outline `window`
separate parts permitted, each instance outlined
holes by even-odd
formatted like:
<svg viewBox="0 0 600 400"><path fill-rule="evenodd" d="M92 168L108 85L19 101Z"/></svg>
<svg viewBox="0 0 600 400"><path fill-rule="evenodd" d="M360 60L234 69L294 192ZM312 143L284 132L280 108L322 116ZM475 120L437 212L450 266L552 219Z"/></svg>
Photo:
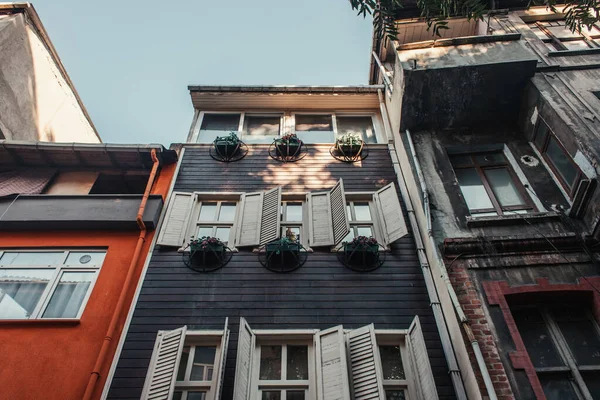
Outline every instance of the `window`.
<svg viewBox="0 0 600 400"><path fill-rule="evenodd" d="M537 125L534 139L534 143L558 180L571 198L573 197L580 181L582 177L582 173L565 149L555 136L544 120L540 118Z"/></svg>
<svg viewBox="0 0 600 400"><path fill-rule="evenodd" d="M300 139L307 143L333 143L337 137L346 134L359 135L366 143L377 143L373 113L312 113L277 113L269 112L265 113L257 112L200 112L199 125L196 141L200 143L212 143L217 136L225 136L234 131L246 144L270 144L276 138L287 133L296 133Z"/></svg>
<svg viewBox="0 0 600 400"><path fill-rule="evenodd" d="M88 251L78 250L74 251L50 250L14 251L0 251L0 319L18 319L79 318L83 310L105 256L106 251Z"/></svg>
<svg viewBox="0 0 600 400"><path fill-rule="evenodd" d="M584 50L594 48L600 48L600 29L594 25L589 29L582 27L582 32L572 32L569 28L565 26L565 20L538 21L530 22L529 26L532 30L546 45L552 51L577 50Z"/></svg>
<svg viewBox="0 0 600 400"><path fill-rule="evenodd" d="M375 218L374 213L371 208L371 202L367 201L350 201L346 203L346 209L350 227L349 232L343 241L350 241L358 236L377 237L375 231L374 220Z"/></svg>
<svg viewBox="0 0 600 400"><path fill-rule="evenodd" d="M205 236L210 236L218 238L225 244L232 242L231 238L233 224L235 219L237 202L219 201L198 201L197 204L198 209L197 213L198 217L196 222L195 237L199 238Z"/></svg>
<svg viewBox="0 0 600 400"><path fill-rule="evenodd" d="M186 326L170 331L159 331L157 337L148 370L141 398L167 398L175 400L217 400L221 398L222 379L229 338L228 319L226 319L224 330L202 331L188 330Z"/></svg>
<svg viewBox="0 0 600 400"><path fill-rule="evenodd" d="M511 307L511 312L546 396L548 400L577 399L600 399L600 340L599 329L589 309L585 306L565 305L556 306L546 305L530 307Z"/></svg>
<svg viewBox="0 0 600 400"><path fill-rule="evenodd" d="M259 394L258 399L263 400L306 400L311 398L310 392L314 390L314 380L315 374L313 357L312 336L307 340L286 340L284 334L280 340L270 339L261 340L258 336L259 344L256 349L256 359L259 364L255 366L258 375L255 391Z"/></svg>
<svg viewBox="0 0 600 400"><path fill-rule="evenodd" d="M303 227L304 213L304 206L302 201L287 200L282 202L281 213L281 237L286 237L292 240L297 240L306 243Z"/></svg>
<svg viewBox="0 0 600 400"><path fill-rule="evenodd" d="M449 155L459 185L472 217L520 214L530 212L533 208L523 186L517 178L505 157L501 151L471 154L459 154Z"/></svg>

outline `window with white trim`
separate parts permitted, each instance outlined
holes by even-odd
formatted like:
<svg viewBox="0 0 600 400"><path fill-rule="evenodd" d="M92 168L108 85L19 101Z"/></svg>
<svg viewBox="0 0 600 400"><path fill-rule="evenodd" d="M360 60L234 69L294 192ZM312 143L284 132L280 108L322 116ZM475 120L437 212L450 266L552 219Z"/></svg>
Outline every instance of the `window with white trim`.
<svg viewBox="0 0 600 400"><path fill-rule="evenodd" d="M291 133L296 133L300 139L307 143L333 143L337 137L347 134L352 134L360 137L367 143L377 143L377 117L375 112L332 112L316 113L294 112L290 113L276 112L207 112L201 111L199 117L195 135L191 138L198 143L211 143L219 136L226 136L231 132L235 132L246 144L271 144L276 137Z"/></svg>
<svg viewBox="0 0 600 400"><path fill-rule="evenodd" d="M600 28L595 25L581 27L581 32L572 32L566 25L564 19L557 19L553 20L528 22L529 27L536 35L540 39L544 42L547 48L551 51L578 50L596 49L600 48Z"/></svg>
<svg viewBox="0 0 600 400"><path fill-rule="evenodd" d="M65 319L79 318L83 311L105 257L107 251L91 250L5 250L0 252L0 319Z"/></svg>
<svg viewBox="0 0 600 400"><path fill-rule="evenodd" d="M194 230L196 239L206 236L216 237L225 244L232 242L232 228L235 220L236 212L237 202L233 201L218 201L210 200L202 201L201 196L197 202L197 210L192 215L198 215Z"/></svg>
<svg viewBox="0 0 600 400"><path fill-rule="evenodd" d="M408 384L407 375L405 371L404 360L408 358L406 352L405 340L397 335L389 335L376 335L382 368L382 374L383 386L386 400L405 400L407 397Z"/></svg>
<svg viewBox="0 0 600 400"><path fill-rule="evenodd" d="M286 237L291 240L295 241L297 240L307 244L304 233L304 214L305 216L304 203L302 200L293 200L284 195L281 207L281 237Z"/></svg>
<svg viewBox="0 0 600 400"><path fill-rule="evenodd" d="M358 200L356 201L349 201L346 203L346 207L350 228L348 235L344 238L343 242L350 241L356 237L360 236L373 237L377 239L380 237L375 228L375 221L377 217L377 212L374 208L373 201L362 201Z"/></svg>

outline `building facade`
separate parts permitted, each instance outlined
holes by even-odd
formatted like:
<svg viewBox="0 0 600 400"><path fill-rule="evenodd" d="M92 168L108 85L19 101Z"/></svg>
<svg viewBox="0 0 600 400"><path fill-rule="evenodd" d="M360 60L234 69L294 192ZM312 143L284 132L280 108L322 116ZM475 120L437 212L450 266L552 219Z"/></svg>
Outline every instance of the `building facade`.
<svg viewBox="0 0 600 400"><path fill-rule="evenodd" d="M0 385L3 399L99 399L134 291L149 249L177 161L177 153L157 145L140 146L130 145L36 143L0 141L0 295L0 349L5 365L0 371Z"/></svg>
<svg viewBox="0 0 600 400"><path fill-rule="evenodd" d="M150 260L143 274L105 390L104 399L158 398L163 399L376 399L452 399L465 392L465 382L476 378L461 376L431 272L420 238L414 235L408 215L413 212L397 159L383 97L384 85L353 87L228 87L190 86L195 113L190 133L182 148L177 173ZM359 136L365 143L359 158L341 161L333 145L337 138L349 133ZM231 162L222 162L215 153L214 138L226 136L235 131L244 144ZM344 244L359 236L376 238L377 258L354 256ZM190 249L190 239L206 236L218 237L229 250L215 252ZM298 153L279 153L273 142L284 140L293 133L304 142ZM224 257L218 268L203 268L213 256Z"/></svg>
<svg viewBox="0 0 600 400"><path fill-rule="evenodd" d="M44 27L32 4L14 2L12 3L0 3L0 99L0 139L31 141L97 143L102 142Z"/></svg>
<svg viewBox="0 0 600 400"><path fill-rule="evenodd" d="M449 323L453 344L464 341L469 351L469 359L458 359L462 370L471 367L478 380L481 396L502 399L600 399L600 363L599 296L600 191L597 187L600 155L600 27L594 26L575 33L565 28L564 16L542 8L511 11L512 4L504 4L504 9L492 12L482 21L451 19L441 38L433 38L424 22L412 18L410 6L398 15L398 41L385 43L375 38L371 82L386 84L386 101L400 166L406 172L405 178L427 254L448 288L445 302Z"/></svg>

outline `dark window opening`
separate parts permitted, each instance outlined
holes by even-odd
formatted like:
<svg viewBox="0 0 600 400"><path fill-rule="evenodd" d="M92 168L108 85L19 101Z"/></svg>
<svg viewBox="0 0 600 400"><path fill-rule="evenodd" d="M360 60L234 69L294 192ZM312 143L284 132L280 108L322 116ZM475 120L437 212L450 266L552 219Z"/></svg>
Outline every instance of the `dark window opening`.
<svg viewBox="0 0 600 400"><path fill-rule="evenodd" d="M90 194L143 194L148 180L148 175L145 174L141 175L128 175L114 174L100 173L89 193Z"/></svg>

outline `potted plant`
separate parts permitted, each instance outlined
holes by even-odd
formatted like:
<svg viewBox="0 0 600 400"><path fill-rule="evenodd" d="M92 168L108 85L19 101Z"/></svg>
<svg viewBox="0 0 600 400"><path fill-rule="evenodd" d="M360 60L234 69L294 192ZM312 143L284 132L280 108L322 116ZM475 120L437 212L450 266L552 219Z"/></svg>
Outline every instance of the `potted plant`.
<svg viewBox="0 0 600 400"><path fill-rule="evenodd" d="M193 237L189 243L190 255L191 259L197 264L207 265L210 264L220 263L225 252L225 246L218 238L209 236L205 236L195 239Z"/></svg>
<svg viewBox="0 0 600 400"><path fill-rule="evenodd" d="M339 152L344 156L349 157L356 157L361 153L363 148L364 142L359 135L349 133L336 138L335 149Z"/></svg>
<svg viewBox="0 0 600 400"><path fill-rule="evenodd" d="M379 245L376 239L372 237L362 236L357 236L352 241L342 243L347 264L357 267L361 267L365 269L369 269L379 262Z"/></svg>
<svg viewBox="0 0 600 400"><path fill-rule="evenodd" d="M213 143L216 151L219 155L225 158L229 158L236 154L240 146L240 141L238 137L235 132L230 132L229 136L216 137Z"/></svg>
<svg viewBox="0 0 600 400"><path fill-rule="evenodd" d="M295 156L300 154L301 148L303 144L302 140L299 139L296 134L288 134L274 140L274 142L277 154L282 157Z"/></svg>

